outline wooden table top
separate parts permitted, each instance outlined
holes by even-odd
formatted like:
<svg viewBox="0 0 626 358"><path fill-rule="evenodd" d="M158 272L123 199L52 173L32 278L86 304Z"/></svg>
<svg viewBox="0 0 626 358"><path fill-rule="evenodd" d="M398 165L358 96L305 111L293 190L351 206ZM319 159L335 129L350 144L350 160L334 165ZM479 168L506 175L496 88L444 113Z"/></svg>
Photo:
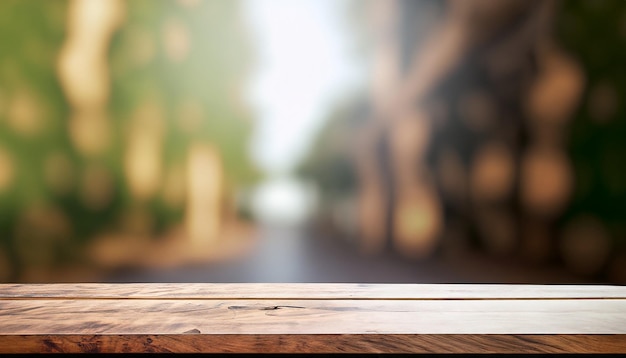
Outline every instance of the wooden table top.
<svg viewBox="0 0 626 358"><path fill-rule="evenodd" d="M132 283L110 284L83 283L79 284L0 284L0 353L46 352L156 352L315 353L334 352L357 353L411 352L436 353L626 353L626 287L600 285L345 284L316 284L294 283L286 284Z"/></svg>

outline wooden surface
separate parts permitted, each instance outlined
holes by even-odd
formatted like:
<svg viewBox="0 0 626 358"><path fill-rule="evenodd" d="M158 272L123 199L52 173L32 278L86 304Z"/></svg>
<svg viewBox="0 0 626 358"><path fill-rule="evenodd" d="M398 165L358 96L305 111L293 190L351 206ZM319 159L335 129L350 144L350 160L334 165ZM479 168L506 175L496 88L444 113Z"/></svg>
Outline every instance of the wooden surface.
<svg viewBox="0 0 626 358"><path fill-rule="evenodd" d="M258 353L279 352L319 353L328 352L371 353L393 352L518 353L528 352L626 353L626 287L591 285L478 285L355 284L189 284L0 284L0 353L33 352L219 352Z"/></svg>

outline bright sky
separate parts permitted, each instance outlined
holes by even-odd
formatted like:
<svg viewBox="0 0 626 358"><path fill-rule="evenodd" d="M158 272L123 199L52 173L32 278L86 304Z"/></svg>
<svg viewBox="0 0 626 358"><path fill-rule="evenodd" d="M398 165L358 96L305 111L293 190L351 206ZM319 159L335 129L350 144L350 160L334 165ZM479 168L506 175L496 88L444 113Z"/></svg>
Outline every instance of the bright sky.
<svg viewBox="0 0 626 358"><path fill-rule="evenodd" d="M306 153L313 137L321 125L328 110L332 108L332 101L356 80L358 70L349 53L350 49L342 32L346 14L344 8L350 0L244 0L246 15L250 20L255 43L260 57L257 74L250 86L250 99L258 115L251 149L253 158L261 167L271 173L283 173L293 168Z"/></svg>

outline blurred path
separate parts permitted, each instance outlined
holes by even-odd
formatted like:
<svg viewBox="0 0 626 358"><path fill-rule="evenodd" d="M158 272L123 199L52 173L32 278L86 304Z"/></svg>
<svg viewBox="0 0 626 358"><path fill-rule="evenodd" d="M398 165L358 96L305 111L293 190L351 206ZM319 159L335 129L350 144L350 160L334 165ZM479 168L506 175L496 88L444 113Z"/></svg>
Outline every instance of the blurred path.
<svg viewBox="0 0 626 358"><path fill-rule="evenodd" d="M500 261L470 254L462 259L414 262L400 258L396 255L386 254L368 258L358 255L347 242L329 237L309 235L303 230L292 228L266 228L261 230L253 248L244 256L227 262L211 263L176 268L143 270L129 270L116 272L106 278L105 282L317 282L404 283L586 283L582 278L578 278L558 269L540 269L522 265L510 259Z"/></svg>

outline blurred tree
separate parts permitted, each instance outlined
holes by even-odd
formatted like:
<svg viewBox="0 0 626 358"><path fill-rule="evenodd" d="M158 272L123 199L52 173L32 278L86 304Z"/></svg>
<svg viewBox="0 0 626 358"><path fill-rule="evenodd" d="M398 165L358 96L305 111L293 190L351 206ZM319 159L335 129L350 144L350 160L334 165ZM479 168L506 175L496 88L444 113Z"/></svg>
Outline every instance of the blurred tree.
<svg viewBox="0 0 626 358"><path fill-rule="evenodd" d="M334 230L345 237L353 238L358 234L354 214L357 183L357 177L354 165L354 146L350 138L357 129L365 123L367 116L368 106L364 96L343 100L329 115L311 147L311 152L298 166L295 171L297 176L312 182L317 186L320 199L316 220L324 222L319 226Z"/></svg>
<svg viewBox="0 0 626 358"><path fill-rule="evenodd" d="M626 283L626 206L626 172L619 159L626 154L624 108L626 17L625 2L597 1L560 2L490 1L459 2L398 0L394 2L400 11L379 2L357 2L347 18L353 26L356 49L371 66L373 87L365 98L365 107L394 106L394 100L403 96L402 87L410 81L411 55L417 54L416 59L430 58L414 79L426 95L411 103L425 111L427 150L409 169L416 173L426 170L436 178L437 196L442 203L445 222L437 244L443 251L469 245L497 256L517 257L536 264L558 264L588 278ZM354 144L359 132L374 128L376 114L370 111L346 111L342 103L331 116L303 168L303 173L316 180L326 199L325 215L333 212L333 198L354 194L373 173L355 171ZM385 204L379 205L378 218L386 224L385 241L393 241L394 230L388 227L396 212L393 195L403 197L392 177L405 170L385 149L407 135L401 128L397 133L380 131L381 140L375 152L360 153L377 164ZM465 29L456 45L432 39L448 29L454 33L455 26ZM431 60L442 47L458 57ZM346 168L351 168L349 181L343 179ZM414 132L425 128L408 126L406 130ZM394 87L394 73L398 75L398 86ZM351 231L364 233L364 226ZM418 217L411 219L417 225Z"/></svg>
<svg viewBox="0 0 626 358"><path fill-rule="evenodd" d="M187 209L190 153L193 146L212 149L218 159L208 159L220 177L220 211L235 216L235 197L241 189L253 183L260 175L249 160L248 141L252 129L251 112L243 98L244 83L250 72L253 59L253 49L239 9L240 2L227 0L205 1L184 0L132 1L68 1L8 0L0 3L0 280L44 280L46 271L54 265L81 260L82 249L95 237L108 231L155 237L171 226L180 223Z"/></svg>
<svg viewBox="0 0 626 358"><path fill-rule="evenodd" d="M153 136L158 136L164 191L161 196L154 195L150 198L155 215L160 215L159 225L170 224L180 219L182 200L175 196L182 191L175 186L182 186L186 159L190 145L197 142L212 143L221 156L226 178L228 196L232 198L238 190L256 180L260 174L250 162L248 151L248 139L252 131L251 112L243 98L243 88L250 72L253 58L252 45L240 14L238 1L138 1L127 2L126 22L114 38L110 53L113 84L112 107L122 132L131 133L134 129L140 138L151 127L162 128Z"/></svg>
<svg viewBox="0 0 626 358"><path fill-rule="evenodd" d="M82 229L81 224L91 222L96 229L106 216L83 213L80 220L72 220L72 216L81 210L76 207L76 195L68 187L69 181L73 180L72 170L78 162L66 133L65 120L68 114L68 108L56 75L56 62L58 51L64 41L67 1L8 1L0 2L0 245L0 279L15 279L26 266L36 267L49 265L67 256L68 248Z"/></svg>
<svg viewBox="0 0 626 358"><path fill-rule="evenodd" d="M556 27L558 37L562 44L580 59L587 78L587 84L580 106L573 119L569 133L568 152L573 161L576 183L572 202L561 223L571 232L580 231L581 226L587 237L578 240L575 236L564 237L564 246L571 240L571 244L583 240L580 250L575 249L566 260L574 269L584 273L588 271L603 272L611 279L626 282L626 223L624 215L626 211L626 167L621 163L626 153L626 108L626 50L626 3L622 1L588 1L563 2ZM588 268L575 262L580 255L588 256L594 252L604 259Z"/></svg>

